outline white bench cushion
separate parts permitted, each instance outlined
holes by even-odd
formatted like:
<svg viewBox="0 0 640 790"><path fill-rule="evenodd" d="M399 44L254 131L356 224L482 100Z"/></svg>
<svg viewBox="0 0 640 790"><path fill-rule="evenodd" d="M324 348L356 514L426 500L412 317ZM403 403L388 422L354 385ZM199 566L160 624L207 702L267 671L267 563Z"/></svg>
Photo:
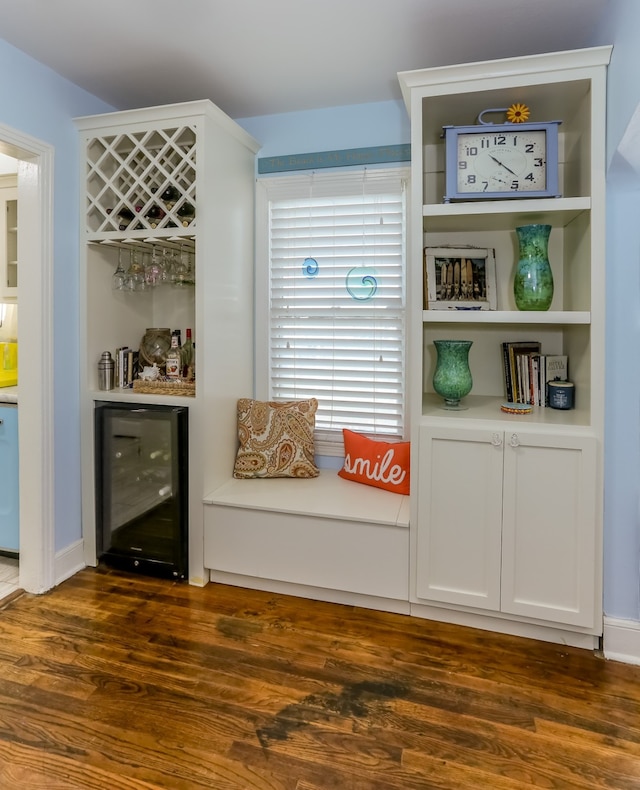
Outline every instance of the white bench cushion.
<svg viewBox="0 0 640 790"><path fill-rule="evenodd" d="M204 498L205 504L314 516L324 518L409 527L409 497L393 493L340 478L335 470L321 470L319 477L308 479L269 479L231 480Z"/></svg>

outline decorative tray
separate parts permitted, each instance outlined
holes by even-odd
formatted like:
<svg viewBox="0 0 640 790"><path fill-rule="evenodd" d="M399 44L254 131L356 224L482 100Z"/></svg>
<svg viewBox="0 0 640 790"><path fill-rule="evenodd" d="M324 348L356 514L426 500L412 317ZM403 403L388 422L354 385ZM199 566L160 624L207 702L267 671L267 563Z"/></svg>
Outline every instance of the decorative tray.
<svg viewBox="0 0 640 790"><path fill-rule="evenodd" d="M195 397L195 382L175 381L147 381L140 379L136 379L133 383L133 390L138 393L145 394L168 395L174 396Z"/></svg>

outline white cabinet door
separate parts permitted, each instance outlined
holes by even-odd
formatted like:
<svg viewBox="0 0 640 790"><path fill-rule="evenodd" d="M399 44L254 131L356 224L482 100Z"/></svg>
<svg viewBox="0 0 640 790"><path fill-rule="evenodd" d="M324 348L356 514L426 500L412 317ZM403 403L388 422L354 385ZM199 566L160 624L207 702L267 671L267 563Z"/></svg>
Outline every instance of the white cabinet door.
<svg viewBox="0 0 640 790"><path fill-rule="evenodd" d="M418 501L418 522L416 526L416 599L459 605L562 624L594 628L595 607L597 526L596 511L596 438L584 436L476 429L423 426L420 430Z"/></svg>
<svg viewBox="0 0 640 790"><path fill-rule="evenodd" d="M418 599L471 606L488 610L498 610L500 605L500 564L502 509L502 482L503 460L502 434L493 434L489 431L432 427L420 428L418 503L418 519L416 539L416 594Z"/></svg>
<svg viewBox="0 0 640 790"><path fill-rule="evenodd" d="M502 612L578 626L593 627L595 602L596 506L596 439L591 437L555 436L509 432L505 436L503 536L502 541L502 583L501 608Z"/></svg>

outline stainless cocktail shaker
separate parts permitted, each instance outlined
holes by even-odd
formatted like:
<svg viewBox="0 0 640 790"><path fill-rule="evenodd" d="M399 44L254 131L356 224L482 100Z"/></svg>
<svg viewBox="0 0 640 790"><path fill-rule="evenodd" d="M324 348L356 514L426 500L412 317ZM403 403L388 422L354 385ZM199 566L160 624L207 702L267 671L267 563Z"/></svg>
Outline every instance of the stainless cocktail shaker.
<svg viewBox="0 0 640 790"><path fill-rule="evenodd" d="M114 386L114 374L115 364L110 352L108 351L104 351L98 364L98 386L100 390L112 390Z"/></svg>

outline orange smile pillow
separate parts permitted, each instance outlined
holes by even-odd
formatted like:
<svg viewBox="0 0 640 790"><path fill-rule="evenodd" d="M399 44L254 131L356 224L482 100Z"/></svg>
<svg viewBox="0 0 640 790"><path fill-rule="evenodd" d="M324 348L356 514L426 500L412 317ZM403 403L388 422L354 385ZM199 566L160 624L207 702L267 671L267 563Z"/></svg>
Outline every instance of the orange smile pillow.
<svg viewBox="0 0 640 790"><path fill-rule="evenodd" d="M410 484L410 442L387 442L374 440L347 429L343 429L345 452L344 466L338 473L342 478L391 491L396 493L408 495Z"/></svg>

